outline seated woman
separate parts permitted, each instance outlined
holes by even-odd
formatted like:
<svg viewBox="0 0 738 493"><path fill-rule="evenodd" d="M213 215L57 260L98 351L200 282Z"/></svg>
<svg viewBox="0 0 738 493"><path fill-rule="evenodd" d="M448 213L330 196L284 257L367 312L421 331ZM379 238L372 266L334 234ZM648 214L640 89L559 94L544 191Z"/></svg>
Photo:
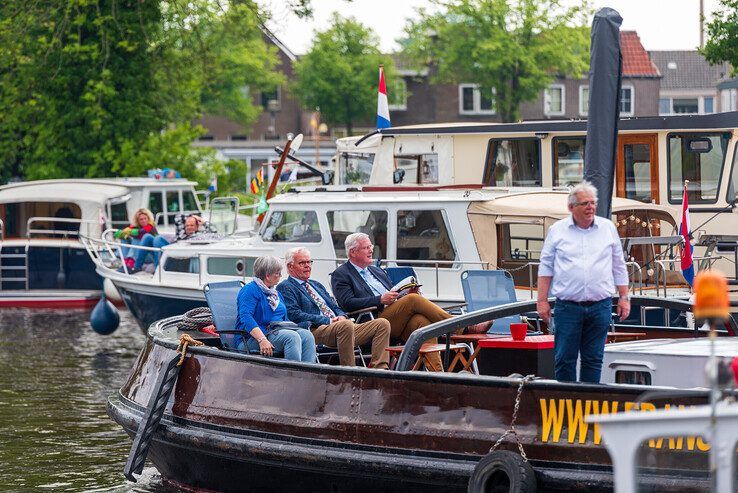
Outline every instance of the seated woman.
<svg viewBox="0 0 738 493"><path fill-rule="evenodd" d="M158 233L154 224L154 218L152 213L149 209L141 208L134 213L130 226L118 231L114 234L115 238L133 245L149 247L153 246L154 240ZM122 252L124 257L129 258L129 251L133 260L133 271L140 270L147 257L155 252L139 249L132 249L123 247ZM154 261L158 262L158 256L154 254Z"/></svg>
<svg viewBox="0 0 738 493"><path fill-rule="evenodd" d="M281 277L282 263L278 258L271 256L261 256L254 261L254 280L241 288L237 298L237 314L236 329L243 330L248 334L244 337L237 335L234 341L238 350L245 351L259 350L262 355L272 356L275 349L283 352L285 359L297 361L316 362L316 350L315 339L310 331L289 323L286 306L280 294L274 289ZM296 329L276 327L276 322L287 322L286 326L293 325Z"/></svg>

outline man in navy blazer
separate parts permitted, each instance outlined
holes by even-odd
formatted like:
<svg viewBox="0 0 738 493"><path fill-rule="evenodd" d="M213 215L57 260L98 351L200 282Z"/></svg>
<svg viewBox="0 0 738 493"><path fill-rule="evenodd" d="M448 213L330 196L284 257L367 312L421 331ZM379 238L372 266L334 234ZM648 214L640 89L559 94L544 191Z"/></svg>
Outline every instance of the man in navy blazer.
<svg viewBox="0 0 738 493"><path fill-rule="evenodd" d="M333 272L331 282L333 292L340 306L345 310L351 312L369 307L375 307L378 311L379 317L390 322L392 336L406 341L411 333L419 328L452 317L448 313L420 294L408 294L400 298L397 292L391 290L392 284L386 273L381 269L373 265L373 245L368 235L364 233L352 233L345 239L345 247L349 261L340 266ZM432 371L443 371L439 353L434 353L429 364ZM479 331L486 331L488 328L478 327ZM428 342L437 342L434 338Z"/></svg>
<svg viewBox="0 0 738 493"><path fill-rule="evenodd" d="M362 345L371 342L372 352L370 367L387 369L389 356L385 349L389 346L390 324L387 320L379 319L357 325L348 318L320 282L310 279L312 268L312 260L309 250L302 247L289 249L284 258L290 276L276 287L286 303L288 319L302 327L311 330L317 343L338 348L340 365L355 366L354 349L356 345Z"/></svg>

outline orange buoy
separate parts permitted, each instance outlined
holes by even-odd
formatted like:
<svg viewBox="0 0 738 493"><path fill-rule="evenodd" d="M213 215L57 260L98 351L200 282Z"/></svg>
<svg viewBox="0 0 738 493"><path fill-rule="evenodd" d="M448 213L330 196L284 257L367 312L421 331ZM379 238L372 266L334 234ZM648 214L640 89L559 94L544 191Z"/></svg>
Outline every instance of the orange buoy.
<svg viewBox="0 0 738 493"><path fill-rule="evenodd" d="M695 293L694 316L698 319L726 319L729 315L729 300L727 280L723 275L717 272L709 270L699 272L695 279L694 287Z"/></svg>

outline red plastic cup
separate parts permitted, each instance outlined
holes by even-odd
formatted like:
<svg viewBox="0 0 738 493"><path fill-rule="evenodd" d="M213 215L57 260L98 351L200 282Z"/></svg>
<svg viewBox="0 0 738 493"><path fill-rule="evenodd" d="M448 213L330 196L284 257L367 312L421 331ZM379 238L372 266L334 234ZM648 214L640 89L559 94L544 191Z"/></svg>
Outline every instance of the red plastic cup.
<svg viewBox="0 0 738 493"><path fill-rule="evenodd" d="M527 323L510 323L510 330L513 340L523 340L526 338L527 330Z"/></svg>

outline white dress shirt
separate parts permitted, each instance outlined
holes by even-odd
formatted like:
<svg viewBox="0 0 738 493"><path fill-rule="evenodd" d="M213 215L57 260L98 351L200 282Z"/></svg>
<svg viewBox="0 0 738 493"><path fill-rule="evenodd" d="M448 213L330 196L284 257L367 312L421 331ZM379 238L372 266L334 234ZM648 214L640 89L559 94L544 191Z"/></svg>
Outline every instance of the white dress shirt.
<svg viewBox="0 0 738 493"><path fill-rule="evenodd" d="M553 224L549 230L540 257L539 276L552 277L550 295L560 299L579 302L586 301L598 301L612 296L616 291L614 286L627 286L629 281L620 239L614 224L600 217L596 217L591 227L584 229L577 226L571 215Z"/></svg>

